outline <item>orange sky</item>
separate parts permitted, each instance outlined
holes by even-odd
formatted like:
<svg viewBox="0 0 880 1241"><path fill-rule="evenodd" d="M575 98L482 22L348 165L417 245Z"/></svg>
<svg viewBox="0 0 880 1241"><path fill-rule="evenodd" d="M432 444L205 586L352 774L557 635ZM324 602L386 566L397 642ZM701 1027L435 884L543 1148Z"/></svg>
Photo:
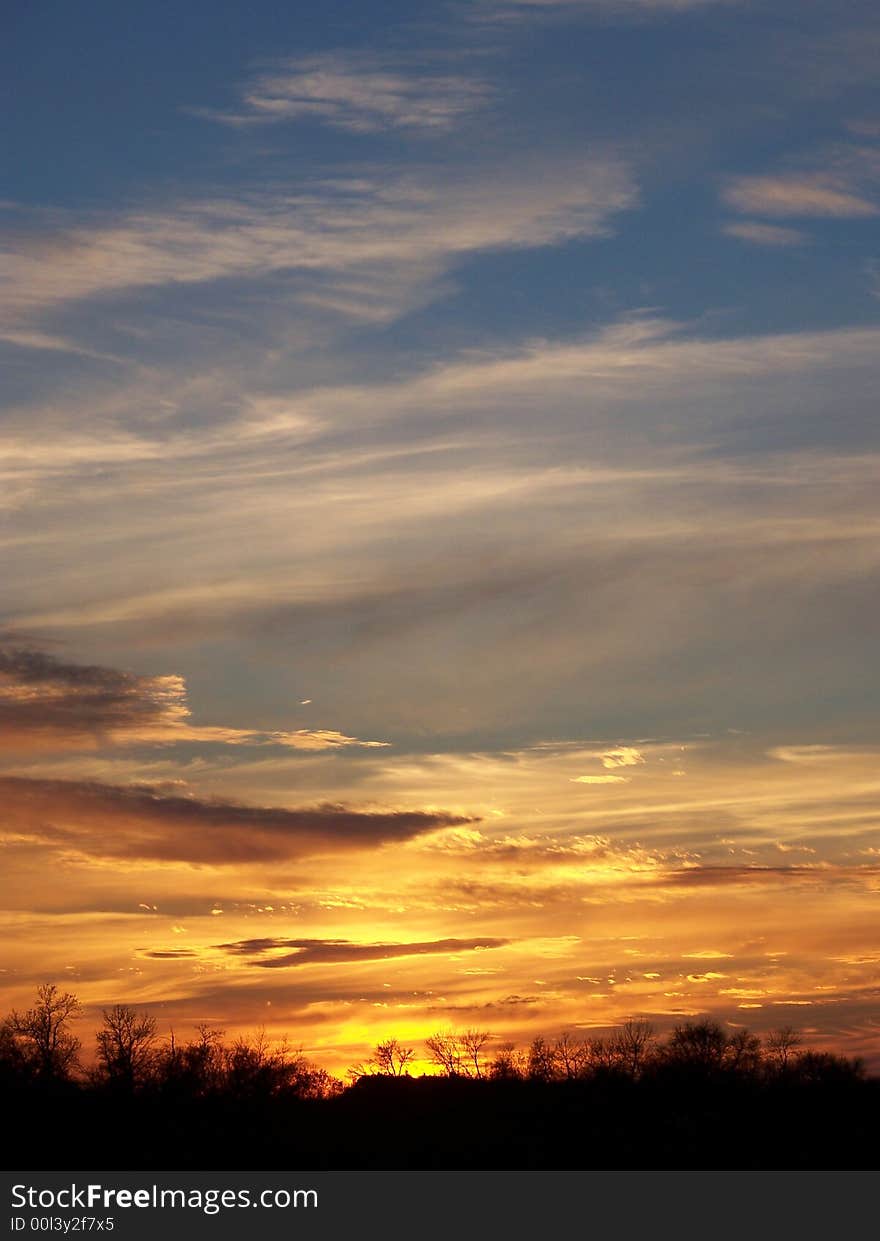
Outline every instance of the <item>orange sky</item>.
<svg viewBox="0 0 880 1241"><path fill-rule="evenodd" d="M877 1057L879 851L876 847L877 752L868 746L772 745L748 735L545 742L506 751L395 753L393 747L347 745L299 730L299 744L192 724L181 683L117 672L9 647L0 684L6 759L0 781L4 805L4 1000L24 1006L38 981L54 979L75 990L87 1007L81 1023L87 1044L100 1007L119 1001L145 1005L180 1036L203 1020L235 1032L265 1026L340 1073L388 1034L417 1044L436 1030L480 1026L504 1041L524 1042L536 1033L588 1032L635 1013L650 1015L660 1029L699 1012L759 1030L792 1023L818 1045Z"/></svg>
<svg viewBox="0 0 880 1241"><path fill-rule="evenodd" d="M81 996L86 1044L106 1004L144 1004L182 1038L198 1023L282 1033L334 1071L362 1058L376 1040L479 1025L504 1041L600 1028L637 1013L664 1030L694 1013L761 1030L793 1024L814 1044L880 1061L880 727L880 422L880 145L877 1L727 0L382 0L308 6L218 0L210 5L53 5L18 5L8 36L0 238L0 1010L27 1005L41 981L69 986Z"/></svg>

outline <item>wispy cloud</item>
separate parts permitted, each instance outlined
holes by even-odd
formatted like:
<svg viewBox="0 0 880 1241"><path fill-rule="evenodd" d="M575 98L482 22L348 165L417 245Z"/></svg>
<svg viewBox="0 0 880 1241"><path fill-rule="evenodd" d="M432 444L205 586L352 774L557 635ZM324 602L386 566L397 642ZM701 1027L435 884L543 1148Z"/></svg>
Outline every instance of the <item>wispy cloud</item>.
<svg viewBox="0 0 880 1241"><path fill-rule="evenodd" d="M729 208L748 214L770 216L849 218L871 217L878 214L878 207L844 180L822 174L783 173L763 175L746 175L730 177L722 189L722 199Z"/></svg>
<svg viewBox="0 0 880 1241"><path fill-rule="evenodd" d="M777 247L790 247L804 244L809 241L809 235L800 230L753 221L731 222L724 223L721 230L724 234L755 245Z"/></svg>
<svg viewBox="0 0 880 1241"><path fill-rule="evenodd" d="M200 116L236 127L273 123L314 121L356 133L374 133L384 130L412 130L444 132L453 128L463 117L482 106L492 93L487 83L477 77L433 72L431 68L397 56L337 51L313 56L286 60L255 76L243 90L236 110L192 109Z"/></svg>
<svg viewBox="0 0 880 1241"><path fill-rule="evenodd" d="M637 695L641 710L685 711L734 688L756 706L802 689L795 665L834 633L835 667L848 679L869 639L867 629L877 597L877 459L870 391L880 338L876 328L699 338L678 325L641 317L583 337L468 352L398 379L320 385L242 400L241 415L214 430L209 420L163 445L187 465L181 478L166 470L158 436L144 462L103 471L96 487L86 466L73 462L61 474L62 434L32 445L34 479L47 478L5 550L23 580L12 621L33 630L103 627L138 644L205 641L209 635L299 653L311 663L305 686L285 656L279 674L293 705L319 684L321 718L303 721L364 739L399 740L401 729L476 729L528 718L532 737L572 726L586 694L613 734L622 697ZM77 550L99 537L105 573L83 579ZM748 652L755 674L744 688L734 660L718 659L720 648ZM35 554L52 554L52 586L27 573ZM752 643L737 621L745 597L761 639ZM451 683L437 666L438 649L455 660L463 679ZM513 679L509 668L526 641L530 663ZM137 574L130 571L130 539L142 548ZM827 446L847 427L847 451ZM375 731L375 702L383 702L383 732ZM671 666L671 651L691 654Z"/></svg>
<svg viewBox="0 0 880 1241"><path fill-rule="evenodd" d="M429 173L375 175L369 179L316 182L294 195L255 194L238 198L188 201L153 211L70 219L66 227L54 222L32 240L9 246L0 259L0 273L5 281L3 321L11 330L52 307L139 288L188 285L276 276L287 283L288 295L321 296L322 288L298 289L296 279L345 276L338 290L344 302L359 299L351 277L375 281L379 272L396 298L411 298L413 285L430 283L457 257L486 250L552 245L574 238L606 235L615 214L636 205L637 193L631 170L617 157L599 152L582 160L548 164L530 160L517 170L491 168L441 179ZM374 304L376 292L364 289L361 296Z"/></svg>
<svg viewBox="0 0 880 1241"><path fill-rule="evenodd" d="M807 885L820 887L839 884L866 887L870 890L875 886L880 868L871 865L853 866L819 865L784 866L751 865L743 866L706 866L671 872L663 877L662 882L671 885L691 887L731 887L763 885Z"/></svg>

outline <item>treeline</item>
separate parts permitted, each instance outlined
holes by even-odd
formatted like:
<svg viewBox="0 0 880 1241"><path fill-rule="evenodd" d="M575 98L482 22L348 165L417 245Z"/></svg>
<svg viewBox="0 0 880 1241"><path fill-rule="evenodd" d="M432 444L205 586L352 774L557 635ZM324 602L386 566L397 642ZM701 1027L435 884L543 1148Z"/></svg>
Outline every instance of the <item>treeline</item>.
<svg viewBox="0 0 880 1241"><path fill-rule="evenodd" d="M717 1021L702 1019L678 1025L665 1040L660 1040L649 1021L629 1018L609 1037L579 1038L566 1031L552 1042L539 1035L523 1050L505 1042L493 1049L493 1035L488 1031L475 1029L436 1034L425 1041L427 1056L439 1074L448 1078L500 1081L567 1082L616 1077L635 1081L666 1076L690 1075L703 1078L829 1082L860 1081L866 1076L862 1061L803 1047L801 1036L789 1026L772 1031L763 1038L744 1029L729 1033ZM369 1060L348 1070L353 1082L370 1075L401 1077L408 1074L417 1052L394 1038L379 1044Z"/></svg>
<svg viewBox="0 0 880 1241"><path fill-rule="evenodd" d="M76 996L49 983L38 988L35 1005L24 1012L14 1011L0 1023L0 1072L4 1081L80 1082L87 1086L135 1090L157 1085L194 1093L228 1092L233 1095L285 1093L318 1100L341 1093L346 1084L311 1062L286 1039L271 1044L263 1032L224 1043L223 1031L201 1024L194 1039L181 1043L172 1035L160 1041L155 1017L122 1003L105 1010L96 1036L94 1063L84 1070L80 1061L82 1045L70 1026L82 1009ZM552 1041L538 1035L525 1049L495 1041L491 1031L470 1028L461 1032L438 1032L425 1040L424 1057L439 1076L456 1079L545 1082L586 1080L614 1076L635 1080L685 1072L702 1077L819 1082L861 1081L866 1075L862 1061L803 1047L801 1035L786 1025L761 1037L742 1028L731 1033L714 1020L702 1019L678 1025L667 1038L661 1040L648 1020L629 1018L608 1037L579 1038L567 1031ZM417 1048L390 1037L377 1045L369 1058L351 1066L346 1075L349 1086L371 1077L409 1077L418 1057Z"/></svg>
<svg viewBox="0 0 880 1241"><path fill-rule="evenodd" d="M101 1025L95 1036L95 1057L87 1068L82 1064L82 1044L70 1027L82 1008L75 994L60 991L54 983L39 986L35 1005L26 1011L14 1011L0 1023L0 1081L6 1085L77 1085L81 1089L111 1090L134 1093L157 1088L179 1095L227 1095L233 1098L284 1093L303 1098L326 1098L342 1090L344 1084L283 1041L272 1045L263 1032L224 1043L223 1031L204 1025L197 1026L196 1038L180 1043L172 1032L166 1040L160 1040L155 1017L122 1003L103 1011Z"/></svg>
<svg viewBox="0 0 880 1241"><path fill-rule="evenodd" d="M189 1041L160 1036L153 1016L122 1004L104 1011L88 1066L72 1023L81 1011L76 997L50 984L39 988L34 1006L0 1022L0 1094L21 1168L378 1168L876 1168L879 1085L858 1060L808 1048L789 1026L761 1036L704 1018L683 1023L661 1038L648 1022L634 1017L605 1037L537 1037L524 1049L500 1042L481 1028L436 1033L419 1049L392 1037L379 1043L368 1058L350 1068L343 1083L286 1042L270 1043L263 1034L226 1041L221 1031L202 1026ZM415 1067L426 1060L433 1072L416 1075Z"/></svg>

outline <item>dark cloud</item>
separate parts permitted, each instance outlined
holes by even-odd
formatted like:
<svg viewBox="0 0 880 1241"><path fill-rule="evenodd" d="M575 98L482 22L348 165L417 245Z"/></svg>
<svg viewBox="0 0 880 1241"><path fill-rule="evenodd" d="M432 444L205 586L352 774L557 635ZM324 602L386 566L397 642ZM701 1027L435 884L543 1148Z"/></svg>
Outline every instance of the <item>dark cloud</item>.
<svg viewBox="0 0 880 1241"><path fill-rule="evenodd" d="M172 960L197 957L199 955L194 949L182 949L156 950L147 951L143 955L152 959L168 959Z"/></svg>
<svg viewBox="0 0 880 1241"><path fill-rule="evenodd" d="M315 963L330 963L389 959L397 957L451 953L503 947L512 942L506 938L483 938L477 939L446 939L405 943L375 943L365 944L344 940L260 938L221 944L216 947L232 955L251 956L277 950L287 950L283 956L252 962L262 968L285 968Z"/></svg>
<svg viewBox="0 0 880 1241"><path fill-rule="evenodd" d="M174 795L147 785L120 786L84 781L36 779L0 776L0 800L3 804L6 831L60 850L71 850L91 856L224 865L273 861L406 840L434 829L477 822L474 818L437 811L400 810L361 811L342 805L328 804L296 809L246 805L234 802Z"/></svg>
<svg viewBox="0 0 880 1241"><path fill-rule="evenodd" d="M0 746L13 750L87 748L106 744L167 743L202 743L238 745L280 745L300 750L315 751L348 746L383 747L384 741L363 741L328 728L268 731L216 725L198 726L191 723L184 678L178 675L141 676L111 668L64 663L40 650L11 646L0 638Z"/></svg>
<svg viewBox="0 0 880 1241"><path fill-rule="evenodd" d="M67 663L40 650L0 645L0 745L24 749L63 744L82 744L106 734L165 723L181 689L179 678L142 676L106 667Z"/></svg>

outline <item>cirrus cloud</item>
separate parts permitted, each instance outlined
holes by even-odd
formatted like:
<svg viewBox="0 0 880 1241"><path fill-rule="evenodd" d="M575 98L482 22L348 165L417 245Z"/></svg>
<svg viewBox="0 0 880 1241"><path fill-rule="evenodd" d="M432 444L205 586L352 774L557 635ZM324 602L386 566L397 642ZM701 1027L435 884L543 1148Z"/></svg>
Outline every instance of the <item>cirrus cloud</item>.
<svg viewBox="0 0 880 1241"><path fill-rule="evenodd" d="M878 214L877 206L859 193L844 179L818 174L787 174L747 175L730 177L722 190L722 198L727 206L744 213L771 216L795 216L848 218L871 217Z"/></svg>
<svg viewBox="0 0 880 1241"><path fill-rule="evenodd" d="M373 133L388 129L445 132L485 101L491 92L486 82L459 74L436 73L389 55L337 51L281 61L269 70L255 75L242 91L239 106L236 110L191 109L196 115L235 127L273 123L314 121L354 133Z"/></svg>

